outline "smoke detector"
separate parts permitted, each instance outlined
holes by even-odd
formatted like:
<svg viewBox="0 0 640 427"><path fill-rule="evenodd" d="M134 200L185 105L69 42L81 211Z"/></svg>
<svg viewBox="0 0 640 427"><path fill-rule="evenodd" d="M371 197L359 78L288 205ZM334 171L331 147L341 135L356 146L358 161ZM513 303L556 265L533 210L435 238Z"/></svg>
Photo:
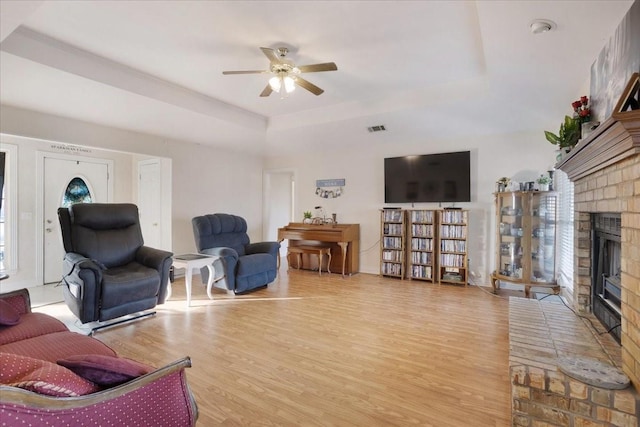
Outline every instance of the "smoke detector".
<svg viewBox="0 0 640 427"><path fill-rule="evenodd" d="M532 21L530 25L530 30L532 34L539 34L551 31L557 27L555 23L552 21L544 19L537 19Z"/></svg>

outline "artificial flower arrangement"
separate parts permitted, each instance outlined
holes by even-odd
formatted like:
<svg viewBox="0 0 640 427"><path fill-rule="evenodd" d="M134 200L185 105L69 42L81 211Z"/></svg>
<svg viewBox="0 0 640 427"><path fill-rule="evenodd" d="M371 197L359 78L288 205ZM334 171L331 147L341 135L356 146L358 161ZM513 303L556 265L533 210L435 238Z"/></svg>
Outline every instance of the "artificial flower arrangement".
<svg viewBox="0 0 640 427"><path fill-rule="evenodd" d="M506 191L507 188L511 181L510 178L506 177L502 177L496 181L496 183L498 186L498 191L501 192Z"/></svg>
<svg viewBox="0 0 640 427"><path fill-rule="evenodd" d="M574 101L571 105L573 107L574 111L573 117L565 116L564 123L561 124L559 132L557 135L548 131L544 131L546 139L551 143L560 147L558 148L571 148L575 146L581 137L581 124L584 123L589 122L591 118L591 113L589 105L589 100L587 96L581 96L579 100Z"/></svg>
<svg viewBox="0 0 640 427"><path fill-rule="evenodd" d="M502 178L498 179L496 183L499 184L503 184L501 185L507 186L510 182L511 181L510 178L506 177L500 177Z"/></svg>
<svg viewBox="0 0 640 427"><path fill-rule="evenodd" d="M591 117L591 112L589 106L589 100L587 96L581 96L579 100L573 102L572 106L574 109L574 118L579 120L580 123L585 123L590 121Z"/></svg>

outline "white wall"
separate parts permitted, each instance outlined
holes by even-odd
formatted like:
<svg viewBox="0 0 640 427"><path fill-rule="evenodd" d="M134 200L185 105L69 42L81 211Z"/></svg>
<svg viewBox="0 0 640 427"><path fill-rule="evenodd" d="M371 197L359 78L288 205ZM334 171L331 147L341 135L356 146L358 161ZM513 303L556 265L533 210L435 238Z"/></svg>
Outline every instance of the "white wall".
<svg viewBox="0 0 640 427"><path fill-rule="evenodd" d="M172 237L174 253L196 251L191 224L191 217L207 213L222 212L238 214L247 219L251 240L259 240L262 234L262 158L258 156L168 139L72 120L8 106L0 106L0 132L4 133L111 150L168 158L172 160ZM20 156L19 172L23 178L19 180L20 205L19 212L35 211L35 182L33 178L34 165L29 160L30 154ZM33 223L21 224L18 240L21 244L19 274L8 280L21 280L25 286L35 286L27 281L33 266L29 264L30 255L29 248L34 246L35 235ZM133 201L133 194L115 190L117 201ZM119 179L116 188L123 186L130 188L132 173L130 162L127 179Z"/></svg>
<svg viewBox="0 0 640 427"><path fill-rule="evenodd" d="M542 132L518 134L482 136L447 140L431 140L427 143L424 137L408 139L396 144L370 144L353 140L337 149L326 150L321 147L294 154L282 154L264 159L258 156L104 127L15 108L3 106L0 112L0 132L168 158L172 160L173 209L172 232L174 253L195 251L190 220L195 215L217 212L235 213L248 219L252 241L262 237L262 170L296 170L295 219L302 219L302 212L321 204L327 214L337 213L339 223L359 223L361 227L361 272L379 273L379 211L383 206L383 158L392 156L470 150L472 154L472 202L458 205L471 210L469 265L481 284L489 284L489 274L493 270L495 237L493 194L496 178L509 176L519 180L531 180L550 168L555 161L554 146L545 141ZM315 195L315 180L345 177L344 195L335 199L322 199ZM20 182L20 190L30 195L34 182ZM438 207L437 205L417 204L416 207ZM35 238L25 231L30 239Z"/></svg>
<svg viewBox="0 0 640 427"><path fill-rule="evenodd" d="M267 169L291 168L296 170L296 220L301 220L304 211L313 211L314 206L322 205L327 214L336 213L340 223L360 223L361 237L360 271L368 273L379 274L379 240L380 236L379 211L384 205L384 179L383 158L395 156L471 150L472 203L460 203L455 206L470 209L470 228L469 245L470 268L478 275L478 284L489 284L489 275L494 268L495 214L493 193L496 189L495 181L502 176L515 177L522 181L531 180L550 169L555 162L554 146L547 143L541 130L535 133L483 136L451 140L410 141L399 144L379 144L351 142L337 150L318 151L269 157L264 161ZM316 179L346 178L346 184L343 195L334 199L324 199L315 195ZM416 207L438 208L438 204L415 204ZM409 209L409 204L393 204Z"/></svg>
<svg viewBox="0 0 640 427"><path fill-rule="evenodd" d="M17 236L17 254L18 266L17 270L9 272L10 278L0 283L3 290L14 289L39 285L36 273L37 268L36 264L38 257L36 253L38 246L36 239L42 238L36 234L37 227L37 212L40 207L36 195L36 180L40 175L36 170L37 152L68 153L55 148L59 144L31 138L13 138L4 134L1 138L2 143L10 143L17 146L18 165L17 212L18 229ZM114 161L114 177L113 202L126 202L131 200L132 194L130 185L132 174L132 156L124 153L94 149L89 149L85 151L73 152L76 156L109 159Z"/></svg>

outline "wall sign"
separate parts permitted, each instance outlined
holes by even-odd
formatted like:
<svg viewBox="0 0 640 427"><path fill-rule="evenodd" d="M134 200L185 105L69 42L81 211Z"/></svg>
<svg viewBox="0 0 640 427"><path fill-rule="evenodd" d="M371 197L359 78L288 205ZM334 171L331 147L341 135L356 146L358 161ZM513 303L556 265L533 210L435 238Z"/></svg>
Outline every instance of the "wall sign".
<svg viewBox="0 0 640 427"><path fill-rule="evenodd" d="M316 189L315 194L322 198L336 198L342 195L346 181L345 179L324 179L316 181Z"/></svg>
<svg viewBox="0 0 640 427"><path fill-rule="evenodd" d="M51 149L75 154L76 153L92 153L91 149L86 147L68 144L58 143L52 143L50 146Z"/></svg>

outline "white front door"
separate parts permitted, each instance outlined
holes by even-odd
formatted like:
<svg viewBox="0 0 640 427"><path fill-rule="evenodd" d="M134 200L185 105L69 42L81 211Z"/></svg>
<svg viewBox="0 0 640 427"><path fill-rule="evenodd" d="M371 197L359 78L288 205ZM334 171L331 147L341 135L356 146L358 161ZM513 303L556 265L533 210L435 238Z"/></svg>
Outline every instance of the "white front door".
<svg viewBox="0 0 640 427"><path fill-rule="evenodd" d="M56 209L65 205L80 202L105 203L110 201L109 186L109 173L111 160L91 159L81 157L71 158L48 157L44 156L43 187L44 191L43 202L44 235L43 240L43 283L58 283L62 278L62 262L64 255L61 232Z"/></svg>

